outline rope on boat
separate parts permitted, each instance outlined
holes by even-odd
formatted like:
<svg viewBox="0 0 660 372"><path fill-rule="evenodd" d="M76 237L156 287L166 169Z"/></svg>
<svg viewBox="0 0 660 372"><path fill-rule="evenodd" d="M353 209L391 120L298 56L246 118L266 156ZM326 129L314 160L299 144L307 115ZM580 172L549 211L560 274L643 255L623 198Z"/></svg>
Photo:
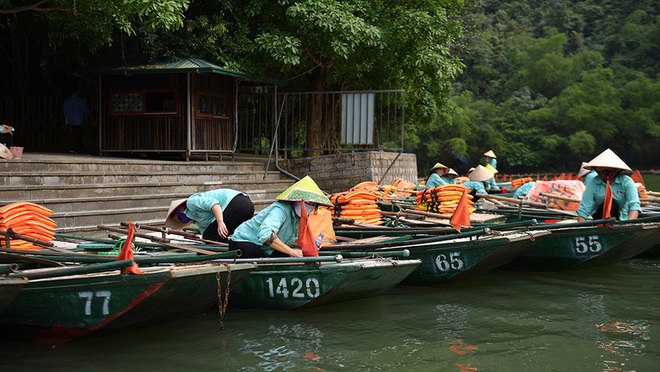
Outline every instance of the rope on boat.
<svg viewBox="0 0 660 372"><path fill-rule="evenodd" d="M219 321L220 325L220 330L224 330L224 318L226 310L228 304L230 288L231 278L231 269L229 264L221 264L227 268L227 280L226 287L224 293L224 300L223 297L221 279L221 272L216 272L217 289L216 289L218 300L218 309L220 317Z"/></svg>

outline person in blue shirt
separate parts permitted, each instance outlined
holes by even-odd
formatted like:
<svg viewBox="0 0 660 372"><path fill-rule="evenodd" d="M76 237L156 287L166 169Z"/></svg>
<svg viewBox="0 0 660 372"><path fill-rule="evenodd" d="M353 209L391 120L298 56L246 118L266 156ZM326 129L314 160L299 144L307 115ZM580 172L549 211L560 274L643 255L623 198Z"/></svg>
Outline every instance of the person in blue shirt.
<svg viewBox="0 0 660 372"><path fill-rule="evenodd" d="M84 126L83 128L85 114L89 113L90 111L84 100L77 95L79 90L77 88L64 102L64 106L63 108L66 125L71 127L71 143L69 152L74 153L80 153L84 152L84 142L83 144Z"/></svg>
<svg viewBox="0 0 660 372"><path fill-rule="evenodd" d="M498 172L497 169L497 163L496 156L492 149L483 154L486 159L486 163L485 168L493 173L493 177L485 182L486 189L499 191L500 189L496 182L494 178L494 174Z"/></svg>
<svg viewBox="0 0 660 372"><path fill-rule="evenodd" d="M515 199L522 198L520 197L525 197L536 184L536 182L535 181L531 181L526 183L522 185L514 192L513 197Z"/></svg>
<svg viewBox="0 0 660 372"><path fill-rule="evenodd" d="M171 201L165 224L171 228L180 230L193 223L197 225L204 239L228 243L228 238L240 224L254 216L254 205L246 194L232 189L217 189L191 195L189 198Z"/></svg>
<svg viewBox="0 0 660 372"><path fill-rule="evenodd" d="M438 162L433 166L429 172L428 178L426 182L425 188L430 188L434 187L448 184L447 179L445 178L450 168Z"/></svg>
<svg viewBox="0 0 660 372"><path fill-rule="evenodd" d="M493 173L481 165L480 165L475 168L471 168L468 172L469 181L465 181L461 184L467 187L472 191L469 193L476 197L472 200L476 201L479 199L475 194L487 194L487 191L485 185L488 180L493 177Z"/></svg>
<svg viewBox="0 0 660 372"><path fill-rule="evenodd" d="M611 216L622 220L633 220L638 218L641 211L641 208L638 191L632 178L621 172L633 172L612 150L608 149L583 166L586 170L596 170L597 176L592 178L586 183L578 211L578 222L584 221L588 218L599 219L603 218L603 208L608 182L612 191Z"/></svg>
<svg viewBox="0 0 660 372"><path fill-rule="evenodd" d="M449 169L447 173L443 178L447 183L448 184L456 184L455 178L459 176L459 175L454 169L450 168Z"/></svg>
<svg viewBox="0 0 660 372"><path fill-rule="evenodd" d="M306 176L276 197L276 201L261 211L253 218L243 223L236 229L229 242L229 250L241 250L241 258L280 257L302 257L302 250L293 247L297 242L301 213L310 214L318 205L333 206L332 202L327 198L310 177Z"/></svg>

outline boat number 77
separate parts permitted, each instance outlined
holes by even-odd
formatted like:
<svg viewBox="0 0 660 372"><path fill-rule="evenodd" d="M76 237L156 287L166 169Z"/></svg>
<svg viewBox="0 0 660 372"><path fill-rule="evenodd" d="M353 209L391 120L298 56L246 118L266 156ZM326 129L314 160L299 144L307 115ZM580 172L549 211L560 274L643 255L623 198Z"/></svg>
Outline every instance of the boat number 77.
<svg viewBox="0 0 660 372"><path fill-rule="evenodd" d="M309 278L304 281L299 278L288 278L283 278L275 285L273 278L268 278L266 281L268 285L268 293L271 298L275 298L276 296L281 296L285 298L293 297L294 298L315 298L320 296L320 284L318 279L314 278Z"/></svg>
<svg viewBox="0 0 660 372"><path fill-rule="evenodd" d="M88 291L78 292L78 297L84 299L85 301L84 307L85 315L91 315L92 302L93 298L103 299L102 308L102 315L109 315L109 303L111 296L111 292L106 290L102 290L100 291Z"/></svg>
<svg viewBox="0 0 660 372"><path fill-rule="evenodd" d="M578 254L591 253L596 253L601 251L602 246L598 239L599 239L599 235L594 235L586 237L582 236L575 237L575 249Z"/></svg>
<svg viewBox="0 0 660 372"><path fill-rule="evenodd" d="M442 271L448 271L451 269L458 270L462 270L464 266L464 263L460 256L460 252L450 252L448 255L442 254L437 255L435 261L437 267Z"/></svg>

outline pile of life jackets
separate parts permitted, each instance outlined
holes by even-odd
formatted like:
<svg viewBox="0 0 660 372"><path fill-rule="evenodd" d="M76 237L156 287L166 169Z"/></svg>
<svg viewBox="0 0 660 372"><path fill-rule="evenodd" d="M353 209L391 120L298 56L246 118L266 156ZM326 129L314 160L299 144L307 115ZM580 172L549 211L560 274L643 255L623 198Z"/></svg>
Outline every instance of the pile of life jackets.
<svg viewBox="0 0 660 372"><path fill-rule="evenodd" d="M28 202L16 202L0 207L0 230L6 231L10 228L17 234L47 242L52 241L55 235L56 222L51 219L53 212L49 209L40 205ZM41 247L20 239L10 239L10 249L41 249ZM4 246L5 242L4 236L0 236L0 246Z"/></svg>
<svg viewBox="0 0 660 372"><path fill-rule="evenodd" d="M369 181L365 181L344 192L336 193L328 196L334 205L332 212L333 217L352 219L357 224L380 225L383 223L382 218L382 214L376 202L383 196L388 195L392 195L392 188L384 188L373 182Z"/></svg>
<svg viewBox="0 0 660 372"><path fill-rule="evenodd" d="M451 185L442 185L427 189L418 191L416 197L417 209L425 211L450 215L452 216L465 190L468 194L468 209L471 214L477 209L474 206L473 196L469 194L470 189L462 185Z"/></svg>
<svg viewBox="0 0 660 372"><path fill-rule="evenodd" d="M415 192L416 185L412 182L404 180L400 178L396 178L391 184L395 189L395 195L399 197L408 197L412 196Z"/></svg>
<svg viewBox="0 0 660 372"><path fill-rule="evenodd" d="M525 177L521 178L513 179L510 181L513 188L518 188L524 184L529 182L533 182L535 180L531 177Z"/></svg>

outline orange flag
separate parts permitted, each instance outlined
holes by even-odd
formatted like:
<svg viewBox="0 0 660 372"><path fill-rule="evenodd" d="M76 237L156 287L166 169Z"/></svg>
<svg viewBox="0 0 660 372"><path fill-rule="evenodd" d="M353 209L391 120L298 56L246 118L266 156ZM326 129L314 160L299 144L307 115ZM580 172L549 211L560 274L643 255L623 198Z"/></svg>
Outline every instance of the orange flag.
<svg viewBox="0 0 660 372"><path fill-rule="evenodd" d="M606 181L606 191L604 200L603 205L603 219L607 219L611 218L611 211L613 198L612 191L610 184L610 180Z"/></svg>
<svg viewBox="0 0 660 372"><path fill-rule="evenodd" d="M129 220L128 229L128 235L117 258L118 261L123 260L133 260L134 258L132 247L132 242L134 238L135 231L134 226L131 220ZM137 264L134 261L133 265L122 269L122 274L130 273L136 275L142 274L142 273Z"/></svg>
<svg viewBox="0 0 660 372"><path fill-rule="evenodd" d="M314 256L319 256L318 251L314 242L314 238L309 226L307 212L304 201L302 201L301 210L300 223L298 235L298 246L302 249L303 257Z"/></svg>
<svg viewBox="0 0 660 372"><path fill-rule="evenodd" d="M463 192L459 202L455 210L450 219L450 223L459 233L461 230L461 226L470 227L470 213L468 208L468 204L467 190L463 190Z"/></svg>
<svg viewBox="0 0 660 372"><path fill-rule="evenodd" d="M639 170L635 170L631 175L631 179L632 178L634 182L643 184L641 185L644 186L645 186L644 181L641 174Z"/></svg>

